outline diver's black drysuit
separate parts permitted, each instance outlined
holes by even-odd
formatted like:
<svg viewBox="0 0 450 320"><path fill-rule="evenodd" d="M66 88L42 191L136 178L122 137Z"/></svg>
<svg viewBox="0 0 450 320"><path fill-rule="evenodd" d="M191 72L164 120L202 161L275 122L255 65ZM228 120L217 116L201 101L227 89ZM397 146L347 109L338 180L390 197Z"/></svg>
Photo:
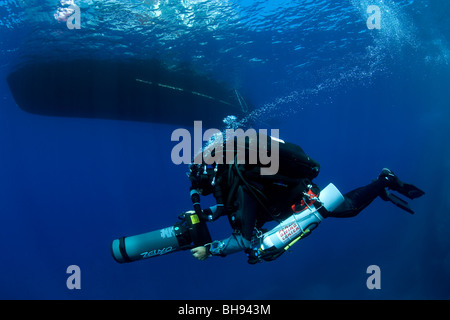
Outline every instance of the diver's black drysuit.
<svg viewBox="0 0 450 320"><path fill-rule="evenodd" d="M214 206L203 211L205 216L214 216L227 215L234 230L232 236L222 241L220 250L209 253L223 256L249 248L256 229L260 230L265 223L272 220L281 221L293 214L292 204L299 203L306 190L315 190L313 194L320 194L320 189L311 181L319 174L320 164L306 155L300 146L284 141L280 149L280 165L278 173L273 177L261 176L258 165L219 165L214 171L209 171L208 178L198 184L199 180L194 177L203 177L207 170L206 165L197 167L195 175L191 170L190 178L193 182L193 189L202 185L203 190L210 189L203 194L213 193L221 207ZM389 180L379 178L368 185L351 191L344 195L344 202L336 209L331 212L323 212L324 217L354 217L370 204L373 200L383 193L385 188L389 186ZM216 210L221 210L220 214L215 214Z"/></svg>
<svg viewBox="0 0 450 320"><path fill-rule="evenodd" d="M364 209L376 198L384 192L385 188L389 186L389 182L386 180L378 179L363 187L361 187L351 191L344 195L344 201L338 208L333 211L329 213L328 217L335 217L340 218L349 217L353 217L360 213Z"/></svg>

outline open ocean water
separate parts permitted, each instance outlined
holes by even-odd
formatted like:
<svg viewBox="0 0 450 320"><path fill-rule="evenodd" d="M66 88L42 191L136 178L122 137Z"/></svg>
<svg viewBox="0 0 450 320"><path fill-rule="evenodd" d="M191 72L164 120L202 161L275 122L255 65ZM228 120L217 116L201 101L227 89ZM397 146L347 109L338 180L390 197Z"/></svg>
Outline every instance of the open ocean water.
<svg viewBox="0 0 450 320"><path fill-rule="evenodd" d="M243 0L76 0L72 1L0 0L0 299L403 299L450 299L450 2L443 0L277 0L265 1ZM383 167L389 167L403 180L419 186L427 195L410 202L416 214L411 215L378 198L357 217L348 219L327 218L311 236L303 240L274 262L249 265L244 253L198 261L185 251L128 264L117 264L111 256L110 246L112 239L159 229L174 224L179 213L192 208L186 175L187 165L176 165L171 161L172 131L183 126L177 124L39 115L25 112L16 103L6 81L7 76L19 66L32 62L70 61L76 59L124 60L129 59L157 59L170 64L187 64L199 72L239 90L256 109L236 120L241 127L280 129L280 138L298 144L313 158L321 163L321 173L315 181L321 188L332 182L344 193L374 180ZM224 239L231 232L226 217L210 225L213 239ZM80 270L81 289L69 289L67 267L76 264ZM369 290L367 267L379 265L381 288ZM379 28L369 29L367 7L374 4L380 9ZM72 13L70 5L80 8L80 28L69 29L65 21ZM185 105L186 116L196 106ZM74 90L66 99L74 99L78 93Z"/></svg>

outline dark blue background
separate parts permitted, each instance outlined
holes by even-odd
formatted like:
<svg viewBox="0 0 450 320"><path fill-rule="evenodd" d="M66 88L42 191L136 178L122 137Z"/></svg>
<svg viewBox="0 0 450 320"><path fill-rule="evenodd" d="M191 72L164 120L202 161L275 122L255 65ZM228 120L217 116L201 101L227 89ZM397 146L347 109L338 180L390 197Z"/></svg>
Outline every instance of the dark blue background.
<svg viewBox="0 0 450 320"><path fill-rule="evenodd" d="M28 114L18 109L4 79L18 58L6 48L19 46L15 39L23 29L4 30L0 87L0 298L7 299L450 299L449 183L450 171L449 107L450 61L445 15L439 15L439 2L417 1L404 9L411 14L418 45L394 47L389 42L383 49L392 49L383 61L383 70L368 77L347 75L345 79L313 94L305 92L292 101L279 103L274 112L262 115L255 126L279 129L282 139L301 145L308 154L321 163L322 169L316 183L323 187L332 181L343 193L374 180L383 167L389 167L404 180L416 184L426 191L426 196L411 203L417 213L413 216L377 198L360 216L350 219L326 219L314 233L276 261L251 266L243 253L199 262L184 252L130 264L118 265L111 257L110 242L119 236L136 234L172 225L180 212L191 208L188 191L187 166L175 166L170 159L172 147L171 134L177 127L171 125L100 120L47 117ZM264 37L273 33L254 34L249 31L241 39L254 39L253 50L274 61L255 65L249 62L233 69L255 105L261 106L297 92L323 84L351 68L348 56L342 61L339 49L323 55L311 48L312 66L302 72L286 67L300 63L283 48L268 47ZM73 263L81 268L81 290L68 290L66 268ZM374 264L381 268L381 290L368 290L366 268ZM230 229L225 218L209 226L214 239L227 237ZM189 46L214 57L215 46L198 46L191 42ZM305 46L313 48L322 40L309 34ZM221 78L227 66L222 59L213 72ZM371 60L353 62L363 69ZM342 50L347 54L354 50L350 42ZM328 40L345 36L336 32ZM321 58L328 67L318 69ZM203 199L205 205L213 202ZM243 49L242 54L252 56Z"/></svg>

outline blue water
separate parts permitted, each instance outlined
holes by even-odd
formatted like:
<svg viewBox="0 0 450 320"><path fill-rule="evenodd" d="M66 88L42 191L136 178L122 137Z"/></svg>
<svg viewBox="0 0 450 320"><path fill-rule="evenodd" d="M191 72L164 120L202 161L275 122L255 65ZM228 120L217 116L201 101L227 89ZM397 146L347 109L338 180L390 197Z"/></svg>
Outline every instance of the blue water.
<svg viewBox="0 0 450 320"><path fill-rule="evenodd" d="M285 0L258 1L216 0L74 1L81 9L81 29L69 30L64 22L54 18L59 9L69 7L57 1L4 1L0 2L0 245L0 299L450 299L450 201L450 128L450 6L448 1L341 0L337 1ZM243 253L201 262L182 252L131 264L118 265L110 255L110 242L119 236L136 234L172 225L180 212L191 208L185 166L173 165L170 156L174 143L170 138L177 126L169 124L140 123L111 120L64 118L27 114L16 105L5 80L11 70L24 62L82 58L112 59L128 57L161 59L174 64L188 62L200 71L240 89L258 109L239 121L244 126L279 129L282 139L301 145L323 167L316 183L322 188L332 181L343 193L368 183L385 167L391 168L403 179L419 186L428 193L411 203L417 214L411 215L379 199L354 219L326 219L317 230L276 261L251 266ZM381 29L368 30L366 8L374 3L381 10ZM81 271L81 289L68 290L66 268L77 264ZM369 290L366 285L369 265L379 265L381 272L381 289ZM226 219L209 225L214 239L223 239L231 232Z"/></svg>

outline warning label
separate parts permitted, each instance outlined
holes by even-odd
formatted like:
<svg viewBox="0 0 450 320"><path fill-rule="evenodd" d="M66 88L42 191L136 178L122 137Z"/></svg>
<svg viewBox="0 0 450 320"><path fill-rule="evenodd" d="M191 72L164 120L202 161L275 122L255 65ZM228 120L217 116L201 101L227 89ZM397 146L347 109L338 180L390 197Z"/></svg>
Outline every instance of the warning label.
<svg viewBox="0 0 450 320"><path fill-rule="evenodd" d="M298 235L300 231L300 229L297 223L294 222L284 227L280 230L277 233L277 234L281 241L286 242L284 241L290 240Z"/></svg>

